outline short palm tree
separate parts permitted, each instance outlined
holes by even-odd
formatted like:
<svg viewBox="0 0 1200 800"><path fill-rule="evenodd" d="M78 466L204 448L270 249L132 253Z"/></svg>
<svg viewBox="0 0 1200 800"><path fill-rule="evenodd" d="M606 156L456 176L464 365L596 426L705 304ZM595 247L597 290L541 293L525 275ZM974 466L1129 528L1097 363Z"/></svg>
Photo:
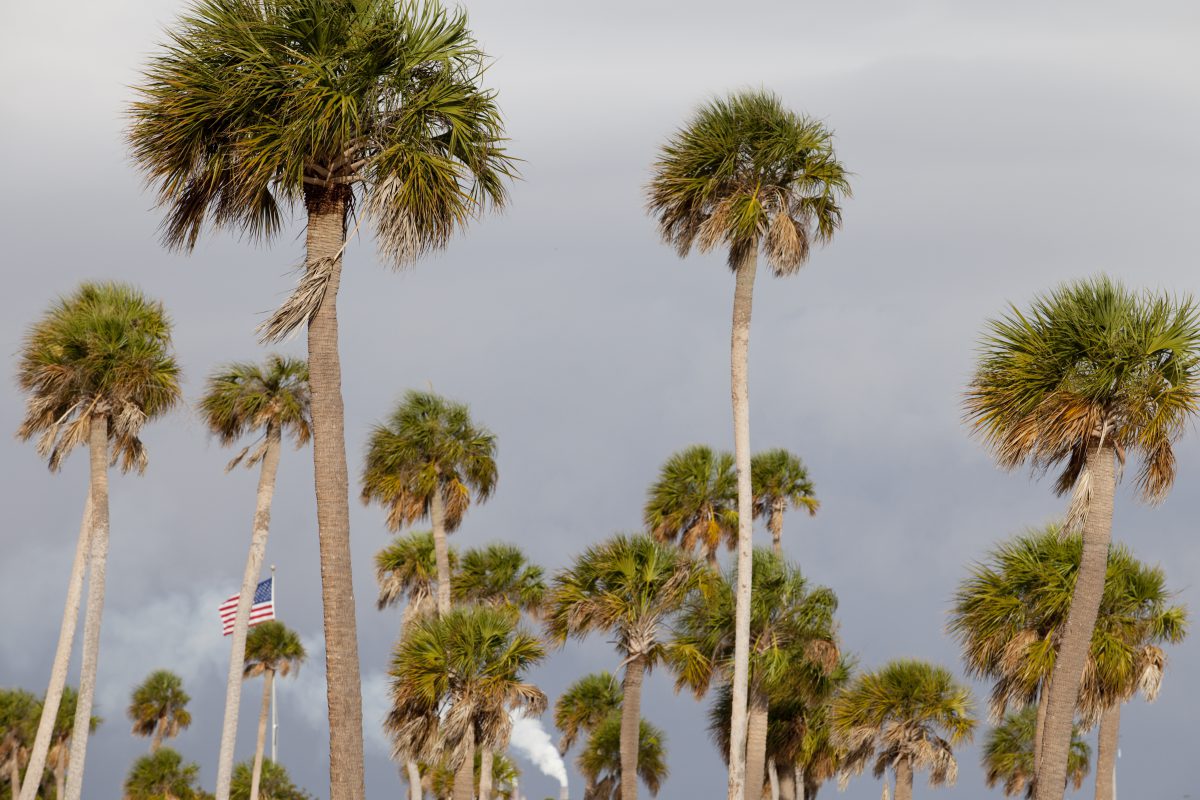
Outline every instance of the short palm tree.
<svg viewBox="0 0 1200 800"><path fill-rule="evenodd" d="M138 759L131 769L124 784L124 800L200 800L204 793L195 786L199 771L199 764L185 762L178 752L170 748L162 748Z"/></svg>
<svg viewBox="0 0 1200 800"><path fill-rule="evenodd" d="M300 788L296 787L285 768L270 759L265 759L262 764L258 795L261 800L311 800L311 796ZM253 783L253 762L244 761L237 764L234 769L231 785L231 800L249 800Z"/></svg>
<svg viewBox="0 0 1200 800"><path fill-rule="evenodd" d="M957 682L947 669L920 661L896 660L873 672L862 674L836 698L832 711L832 729L835 740L845 751L843 775L861 772L868 762L873 761L873 776L885 779L889 769L895 774L895 800L912 800L914 771L928 769L930 785L953 784L958 776L952 747L970 740L975 726L969 689Z"/></svg>
<svg viewBox="0 0 1200 800"><path fill-rule="evenodd" d="M492 762L492 773L490 777L494 797L498 800L516 800L520 772L513 760L505 755L497 753ZM445 798L452 794L456 773L442 764L426 770L427 778L424 783L436 798ZM475 781L477 786L483 779L481 754L477 750L474 762Z"/></svg>
<svg viewBox="0 0 1200 800"><path fill-rule="evenodd" d="M770 552L760 549L753 558L749 687L750 707L747 743L746 796L758 796L766 782L770 698L773 688L786 682L799 671L809 667L824 675L832 672L840 661L834 633L837 599L832 591L823 587L810 587L798 570ZM675 639L668 650L668 662L677 674L676 688L691 688L699 698L707 692L714 679L726 685L732 676L735 644L735 599L736 569L723 579L709 581L692 594L677 623Z"/></svg>
<svg viewBox="0 0 1200 800"><path fill-rule="evenodd" d="M21 789L21 770L26 764L35 729L40 713L39 702L33 694L19 689L0 689L0 781L7 779L10 783L12 797L20 796ZM26 772L27 778L33 777L34 773Z"/></svg>
<svg viewBox="0 0 1200 800"><path fill-rule="evenodd" d="M841 200L851 192L846 171L834 155L831 133L818 122L786 109L776 95L761 91L739 93L707 103L661 148L648 191L648 207L663 237L683 258L696 246L702 253L723 247L735 276L731 346L731 380L739 515L738 562L740 574L750 577L752 554L752 497L747 364L753 289L760 249L777 276L793 275L807 260L812 244L828 242L841 224ZM735 666L728 800L742 800L744 779L749 631L749 582L739 587L738 639Z"/></svg>
<svg viewBox="0 0 1200 800"><path fill-rule="evenodd" d="M540 689L524 680L525 672L544 658L544 648L537 638L519 629L512 613L483 605L454 608L448 614L418 620L396 648L390 672L393 705L383 725L393 740L393 755L399 760L423 760L429 763L443 762L456 773L453 788L453 800L473 800L475 787L473 764L477 750L500 750L507 746L511 725L510 712L520 711L537 716L545 708L546 698Z"/></svg>
<svg viewBox="0 0 1200 800"><path fill-rule="evenodd" d="M48 458L50 468L56 471L73 448L87 442L90 457L89 494L85 518L89 524L88 534L79 538L55 659L30 760L31 773L42 775L67 674L86 561L88 576L87 610L84 622L80 686L65 800L80 800L95 687L109 540L108 468L112 462L125 471L144 469L148 459L139 435L145 423L168 412L180 399L180 370L171 349L171 324L162 306L127 284L88 282L56 302L27 330L18 365L18 384L27 395L26 413L17 435L25 441L36 436L39 452ZM26 784L20 800L33 800L37 781Z"/></svg>
<svg viewBox="0 0 1200 800"><path fill-rule="evenodd" d="M227 470L242 462L248 467L261 464L251 542L246 562L233 629L223 726L218 763L217 794L226 796L232 773L246 640L253 594L258 583L269 533L271 507L283 436L291 437L298 448L307 443L311 434L308 368L304 361L273 354L261 365L243 362L223 365L209 376L205 393L199 403L199 410L210 431L225 446L232 445L248 434L257 435L257 441L246 447L229 463Z"/></svg>
<svg viewBox="0 0 1200 800"><path fill-rule="evenodd" d="M755 518L766 518L773 542L773 553L782 558L782 536L784 515L789 505L796 509L803 509L814 516L820 505L812 482L802 461L795 455L784 449L773 449L755 454L751 460L751 479Z"/></svg>
<svg viewBox="0 0 1200 800"><path fill-rule="evenodd" d="M583 637L596 630L612 633L624 666L622 682L621 765L621 800L637 800L638 725L641 718L641 692L645 674L666 656L665 626L689 595L710 573L680 549L660 543L648 535L619 535L584 552L571 567L556 574L546 601L545 624L549 639L561 645L569 637Z"/></svg>
<svg viewBox="0 0 1200 800"><path fill-rule="evenodd" d="M622 773L621 734L622 719L619 713L613 713L590 733L585 747L577 758L577 765L587 784L583 800L621 800ZM665 732L642 718L638 727L638 743L637 776L646 786L652 797L656 796L669 775Z"/></svg>
<svg viewBox="0 0 1200 800"><path fill-rule="evenodd" d="M78 694L72 686L66 686L63 691L58 714L53 730L48 758L49 769L53 776L55 787L55 798L63 797L65 793L66 778L69 767L69 755L71 736L78 699ZM92 716L88 731L93 732L103 720L99 717Z"/></svg>
<svg viewBox="0 0 1200 800"><path fill-rule="evenodd" d="M151 738L150 753L157 752L165 739L174 737L191 725L192 717L186 706L192 698L184 691L182 680L179 676L167 670L156 670L133 690L127 714L132 723L132 734Z"/></svg>
<svg viewBox="0 0 1200 800"><path fill-rule="evenodd" d="M451 599L451 578L447 534L458 528L472 500L477 503L488 500L497 483L495 436L485 428L474 424L466 404L452 402L431 392L409 391L385 424L376 425L369 439L362 479L363 503L377 501L388 511L387 524L393 530L428 517L432 524L438 572L437 607L439 615L449 612Z"/></svg>
<svg viewBox="0 0 1200 800"><path fill-rule="evenodd" d="M554 707L554 723L561 733L559 752L564 756L581 734L589 735L615 714L619 719L622 697L620 684L611 673L604 671L586 675L572 683L558 699ZM584 773L586 784L583 796L590 797L595 791L595 775ZM619 772L619 762L615 771Z"/></svg>
<svg viewBox="0 0 1200 800"><path fill-rule="evenodd" d="M1016 311L987 323L977 370L966 395L965 406L971 426L993 451L1001 467L1014 468L1028 463L1036 472L1061 468L1055 488L1061 494L1073 492L1067 528L1081 526L1084 546L1080 571L1050 684L1036 798L1043 800L1059 797L1065 784L1071 725L1102 595L1111 529L1117 458L1124 462L1131 452L1142 456L1136 484L1144 500L1155 502L1166 496L1176 474L1173 444L1200 405L1200 385L1197 380L1200 351L1200 318L1191 299L1132 292L1117 282L1101 277L1063 285L1035 299L1027 312Z"/></svg>
<svg viewBox="0 0 1200 800"><path fill-rule="evenodd" d="M487 60L469 30L464 11L447 11L437 2L400 4L385 0L333 3L323 0L198 0L168 33L168 41L146 67L131 110L130 144L133 156L167 211L163 239L168 246L191 250L205 226L234 230L253 239L269 239L280 231L288 208L303 207L307 217L304 274L296 291L265 325L264 338L277 341L307 323L312 395L315 469L330 719L332 800L363 797L361 698L350 562L348 488L336 301L351 219L371 225L384 260L399 267L443 246L477 214L504 203L512 162L505 152L503 125L493 92L481 86Z"/></svg>
<svg viewBox="0 0 1200 800"><path fill-rule="evenodd" d="M1000 784L1006 797L1023 795L1026 800L1033 798L1035 781L1034 752L1038 711L1032 705L1007 714L997 726L989 730L983 746L982 760L987 786L991 788ZM1068 779L1077 791L1081 788L1090 768L1091 749L1076 727L1073 731L1069 758Z"/></svg>
<svg viewBox="0 0 1200 800"><path fill-rule="evenodd" d="M673 454L662 466L658 480L650 487L643 516L647 528L659 541L676 542L686 551L697 550L713 568L717 568L717 551L723 544L730 550L736 545L738 526L736 477L733 457L727 453L719 453L706 446L695 445Z"/></svg>
<svg viewBox="0 0 1200 800"><path fill-rule="evenodd" d="M250 800L258 800L265 745L265 736L273 683L276 675L285 676L297 671L308 656L298 635L278 620L269 620L258 625L252 629L247 638L244 662L244 678L263 676L264 686L257 731L256 748L251 781Z"/></svg>

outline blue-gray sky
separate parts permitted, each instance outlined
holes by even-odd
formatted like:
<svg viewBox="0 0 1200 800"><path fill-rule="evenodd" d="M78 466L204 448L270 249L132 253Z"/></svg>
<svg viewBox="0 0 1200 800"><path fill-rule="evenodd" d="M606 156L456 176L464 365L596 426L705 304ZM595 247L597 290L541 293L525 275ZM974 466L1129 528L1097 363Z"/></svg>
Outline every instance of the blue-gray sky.
<svg viewBox="0 0 1200 800"><path fill-rule="evenodd" d="M381 266L368 239L350 244L340 302L349 459L356 470L369 426L408 388L427 386L466 402L499 435L501 484L493 500L470 514L455 543L513 540L551 569L611 532L638 528L645 488L670 452L695 442L731 447L727 334L733 281L720 256L677 259L643 212L643 190L657 146L708 96L743 87L767 87L836 130L838 153L855 176L843 232L793 279L760 279L750 348L753 447L789 447L807 460L824 506L817 518L789 518L786 547L811 578L838 591L843 642L867 668L904 655L961 667L944 627L949 598L969 563L997 541L1062 511L1047 482L1000 472L961 424L959 403L983 319L1060 281L1105 271L1134 285L1196 293L1200 203L1193 185L1200 171L1200 10L1191 2L923 2L597 3L516 0L469 5L473 29L496 62L486 76L506 112L512 152L525 160L508 212L479 222L441 254L398 274ZM297 224L266 248L208 235L191 256L163 251L155 238L159 215L122 147L123 113L139 66L183 6L176 0L115 0L105 3L5 3L0 31L0 152L7 153L0 217L6 285L0 296L0 346L15 355L24 330L50 300L88 277L130 280L164 301L174 318L189 400L217 362L261 357L252 329L289 292L302 248ZM131 686L157 666L181 672L193 697L194 725L175 743L213 785L227 650L214 618L217 602L237 588L248 539L256 476L222 471L229 454L207 439L196 414L184 410L146 430L152 463L144 478L113 478L111 555L98 691L101 726L89 752L86 799L114 798L129 764L146 746L129 735L123 712ZM76 455L60 475L50 475L27 444L0 445L6 518L0 536L0 684L44 691L83 498L86 460ZM1134 702L1123 715L1120 791L1156 798L1187 797L1200 701L1200 638L1173 649L1159 702ZM321 625L310 452L287 452L282 462L268 560L279 566L281 615L319 654ZM1115 534L1146 561L1162 564L1182 601L1200 609L1192 500L1200 483L1200 438L1191 427L1179 449L1179 482L1166 504L1150 509L1119 493ZM352 520L371 797L397 796L401 786L378 731L387 655L400 619L375 610L371 555L388 540L380 511L353 505ZM672 692L662 671L651 680L644 715L667 730L672 773L662 797L720 797L724 767L704 733L704 706ZM319 657L281 685L281 761L317 796L328 795L323 673ZM583 671L617 666L604 636L553 654L535 678L552 697ZM977 747L962 748L960 784L939 797L984 798ZM258 682L246 687L238 757L250 755ZM0 393L0 429L16 430L23 402L11 382ZM556 793L527 763L522 784L530 798ZM844 794L852 800L878 797L879 783L859 777Z"/></svg>

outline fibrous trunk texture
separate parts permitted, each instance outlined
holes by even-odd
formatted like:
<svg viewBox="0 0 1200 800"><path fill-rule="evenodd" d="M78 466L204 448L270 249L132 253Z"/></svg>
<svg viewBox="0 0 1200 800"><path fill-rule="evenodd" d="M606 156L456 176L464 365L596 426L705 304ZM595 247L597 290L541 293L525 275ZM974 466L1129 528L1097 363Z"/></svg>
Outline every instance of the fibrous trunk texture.
<svg viewBox="0 0 1200 800"><path fill-rule="evenodd" d="M773 551L775 555L781 558L783 557L782 540L782 536L784 513L784 500L776 499L772 505L768 520L768 527L771 533L773 541Z"/></svg>
<svg viewBox="0 0 1200 800"><path fill-rule="evenodd" d="M484 748L481 753L481 761L479 783L478 800L491 800L493 759L493 753L489 748Z"/></svg>
<svg viewBox="0 0 1200 800"><path fill-rule="evenodd" d="M309 320L308 341L315 486L317 506L330 743L330 800L364 800L361 688L349 538L348 473L346 457L336 303L340 279L349 187L337 187L307 195L308 224L306 242L308 270L328 268L329 276L321 303Z"/></svg>
<svg viewBox="0 0 1200 800"><path fill-rule="evenodd" d="M67 756L67 748L64 744L59 750L54 769L55 789L56 793L54 797L59 798L63 797L65 793L65 789L67 766L66 760Z"/></svg>
<svg viewBox="0 0 1200 800"><path fill-rule="evenodd" d="M731 387L734 427L735 460L737 472L739 526L737 549L737 578L735 612L735 646L732 696L728 791L728 800L745 800L745 771L751 578L752 568L752 495L750 469L750 438L747 363L753 292L756 268L756 254L752 250L737 267L732 319L731 354Z"/></svg>
<svg viewBox="0 0 1200 800"><path fill-rule="evenodd" d="M80 681L75 718L73 722L69 770L65 800L80 800L94 697L104 596L109 533L107 418L102 414L95 414L89 422L89 439L91 510L92 528L90 538L87 605L84 623Z"/></svg>
<svg viewBox="0 0 1200 800"><path fill-rule="evenodd" d="M91 526L91 493L89 489L68 584L63 616L49 683L43 703L42 711L26 771L28 775L43 774L53 738L54 727L66 682L77 623L84 579L89 553ZM38 788L27 783L19 793L20 800L34 800ZM55 798L63 799L64 787L59 786ZM56 780L59 774L56 770Z"/></svg>
<svg viewBox="0 0 1200 800"><path fill-rule="evenodd" d="M421 782L421 776L417 762L411 760L406 762L405 766L409 785L409 796L410 800L423 800L423 794Z"/></svg>
<svg viewBox="0 0 1200 800"><path fill-rule="evenodd" d="M622 700L620 738L620 759L621 767L620 800L636 800L638 789L638 776L637 772L640 732L640 704L645 665L644 658L639 655L626 664L622 687L623 696Z"/></svg>
<svg viewBox="0 0 1200 800"><path fill-rule="evenodd" d="M902 759L896 763L895 774L896 774L895 795L895 800L911 800L913 789L913 773L911 764L908 759Z"/></svg>
<svg viewBox="0 0 1200 800"><path fill-rule="evenodd" d="M435 547L435 557L438 574L437 597L437 611L439 616L447 614L451 606L451 580L448 550L447 534L445 525L444 498L443 499L440 483L430 498L430 515Z"/></svg>
<svg viewBox="0 0 1200 800"><path fill-rule="evenodd" d="M11 795L19 796L21 789L19 753L19 748L15 744L8 761L9 778L11 790Z"/></svg>
<svg viewBox="0 0 1200 800"><path fill-rule="evenodd" d="M1065 792L1068 756L1079 689L1103 592L1111 533L1114 484L1114 450L1110 444L1100 443L1089 447L1086 470L1090 473L1091 493L1083 529L1083 552L1072 599L1050 683L1041 761L1036 777L1035 800L1062 800Z"/></svg>
<svg viewBox="0 0 1200 800"><path fill-rule="evenodd" d="M795 772L790 766L786 766L778 771L779 793L779 800L797 800L797 784Z"/></svg>
<svg viewBox="0 0 1200 800"><path fill-rule="evenodd" d="M768 760L767 767L770 800L780 800L781 794L779 778L776 766L775 760L772 758Z"/></svg>
<svg viewBox="0 0 1200 800"><path fill-rule="evenodd" d="M266 446L261 463L251 541L246 563L233 629L222 733L219 753L216 800L229 800L244 666L246 640L253 597L258 583L269 534L271 507L281 447L281 430L272 423L266 430Z"/></svg>
<svg viewBox="0 0 1200 800"><path fill-rule="evenodd" d="M758 800L762 797L765 780L765 761L768 720L768 704L766 694L756 686L750 693L747 736L746 787L745 795L748 800Z"/></svg>
<svg viewBox="0 0 1200 800"><path fill-rule="evenodd" d="M1047 685L1043 685L1039 692L1034 740L1034 769L1035 777L1040 766L1044 741L1046 715L1048 706L1049 694Z"/></svg>
<svg viewBox="0 0 1200 800"><path fill-rule="evenodd" d="M456 772L453 784L452 800L473 800L474 792L474 757L475 745L473 728L468 727L467 738L465 745L465 757Z"/></svg>
<svg viewBox="0 0 1200 800"><path fill-rule="evenodd" d="M150 746L150 753L153 754L157 752L161 747L163 739L164 721L160 719L155 727Z"/></svg>
<svg viewBox="0 0 1200 800"><path fill-rule="evenodd" d="M252 769L250 800L258 800L265 746L267 724L270 706L272 684L275 676L274 670L264 670L264 678L263 693L258 724L255 756Z"/></svg>
<svg viewBox="0 0 1200 800"><path fill-rule="evenodd" d="M1120 706L1116 705L1104 711L1101 718L1097 750L1095 800L1116 800L1116 764L1119 742Z"/></svg>

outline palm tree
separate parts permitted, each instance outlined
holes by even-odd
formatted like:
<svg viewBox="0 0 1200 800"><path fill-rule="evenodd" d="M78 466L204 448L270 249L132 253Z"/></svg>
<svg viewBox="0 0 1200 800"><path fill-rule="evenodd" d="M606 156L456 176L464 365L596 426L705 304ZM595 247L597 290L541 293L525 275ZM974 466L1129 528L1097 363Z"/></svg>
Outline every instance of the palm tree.
<svg viewBox="0 0 1200 800"><path fill-rule="evenodd" d="M861 675L833 702L832 727L835 740L845 751L843 766L844 774L859 773L872 758L875 778L885 778L889 767L895 775L895 800L911 800L914 771L928 769L930 785L953 784L957 776L957 764L953 754L953 746L970 741L975 727L969 689L957 682L947 669L915 660L895 660L874 672Z"/></svg>
<svg viewBox="0 0 1200 800"><path fill-rule="evenodd" d="M1018 711L1006 714L1000 724L989 731L983 746L982 763L989 789L1002 783L1005 796L1012 797L1023 795L1026 800L1030 800L1034 795L1035 774L1034 753L1038 712L1032 705ZM1068 779L1077 791L1081 788L1090 768L1091 749L1076 727L1073 731L1069 758Z"/></svg>
<svg viewBox="0 0 1200 800"><path fill-rule="evenodd" d="M768 551L759 550L753 559L749 685L750 707L746 754L746 795L757 797L766 783L770 695L773 688L808 666L823 674L831 673L839 662L839 651L835 640L833 615L838 602L832 590L822 587L810 588L798 570ZM715 677L725 684L731 679L735 645L735 599L736 569L723 580L711 581L693 593L680 616L674 641L670 646L668 660L677 675L676 688L689 687L699 697L705 695Z"/></svg>
<svg viewBox="0 0 1200 800"><path fill-rule="evenodd" d="M739 524L737 564L744 581L739 589L728 800L742 800L744 795L750 586L752 551L752 496L747 367L750 320L758 251L762 249L776 276L794 274L807 260L811 244L829 241L841 223L841 199L851 193L846 172L834 155L831 133L819 123L785 109L778 97L766 92L743 92L709 102L662 147L648 191L648 205L663 237L684 258L694 246L704 253L723 246L736 279L732 316L731 377Z"/></svg>
<svg viewBox="0 0 1200 800"><path fill-rule="evenodd" d="M203 794L195 785L199 770L198 763L184 763L181 754L170 748L162 748L138 759L134 764L124 783L124 800L197 800Z"/></svg>
<svg viewBox="0 0 1200 800"><path fill-rule="evenodd" d="M313 800L308 793L296 787L285 768L270 759L265 759L262 764L258 795L261 800ZM253 762L245 761L237 764L233 772L231 786L231 800L250 800L253 783Z"/></svg>
<svg viewBox="0 0 1200 800"><path fill-rule="evenodd" d="M363 503L378 502L388 510L387 525L393 530L428 517L432 524L438 570L437 607L439 615L450 611L451 579L447 534L456 530L472 500L478 503L486 501L494 490L498 475L495 461L496 439L490 431L473 423L467 405L450 401L435 394L410 390L385 424L376 425L370 436L362 479Z"/></svg>
<svg viewBox="0 0 1200 800"><path fill-rule="evenodd" d="M559 751L564 756L581 734L591 734L614 714L619 718L622 698L620 685L611 673L604 671L586 675L572 683L556 701L554 709L554 724L561 732ZM583 797L590 797L595 790L594 776L585 773L586 784ZM615 771L619 772L619 762Z"/></svg>
<svg viewBox="0 0 1200 800"><path fill-rule="evenodd" d="M613 633L624 666L620 746L621 764L621 800L637 800L638 733L643 677L667 654L663 627L709 572L678 548L663 544L646 535L619 535L582 553L571 567L556 574L546 604L546 629L549 638L561 646L569 636L582 637L596 630Z"/></svg>
<svg viewBox="0 0 1200 800"><path fill-rule="evenodd" d="M729 550L736 546L738 526L736 479L733 457L727 453L717 453L707 446L694 445L672 455L661 468L658 480L650 487L644 513L646 527L659 541L676 542L689 552L697 548L712 568L717 568L717 550L724 543Z"/></svg>
<svg viewBox="0 0 1200 800"><path fill-rule="evenodd" d="M1050 684L1036 797L1040 800L1062 797L1074 710L1103 591L1115 489L1115 460L1135 451L1143 457L1136 484L1144 500L1154 503L1166 496L1175 474L1173 444L1200 403L1196 361L1200 358L1200 321L1192 300L1135 293L1105 277L1065 284L1034 300L1028 312L1016 311L987 323L978 367L964 401L971 426L993 451L1001 466L1012 469L1027 463L1037 472L1061 467L1055 489L1060 495L1073 490L1067 529L1082 528L1083 557Z"/></svg>
<svg viewBox="0 0 1200 800"><path fill-rule="evenodd" d="M788 505L798 509L805 509L810 515L815 515L820 505L814 493L814 487L801 460L796 456L783 449L775 449L755 454L751 460L751 482L755 518L766 517L768 528L772 535L775 556L783 557L782 542L783 518Z"/></svg>
<svg viewBox="0 0 1200 800"><path fill-rule="evenodd" d="M586 746L577 759L577 764L587 783L583 800L621 800L623 781L621 743L622 721L620 713L613 713L590 733ZM665 732L641 718L638 728L637 774L652 796L656 796L669 774L667 760Z"/></svg>
<svg viewBox="0 0 1200 800"><path fill-rule="evenodd" d="M258 625L248 634L244 662L244 678L261 676L265 679L257 733L256 747L249 800L258 800L259 789L265 744L265 736L273 682L277 674L285 677L293 672L297 672L308 656L298 635L278 620L269 620Z"/></svg>
<svg viewBox="0 0 1200 800"><path fill-rule="evenodd" d="M40 714L39 702L33 694L19 689L0 689L0 772L0 781L7 777L11 786L11 797L16 798L21 794L21 768L27 760L36 722ZM37 778L39 773L26 772L26 778Z"/></svg>
<svg viewBox="0 0 1200 800"><path fill-rule="evenodd" d="M545 652L537 638L518 629L514 616L504 610L483 606L459 607L442 616L419 619L396 648L391 669L393 706L383 725L393 740L393 755L398 759L443 762L455 772L453 800L472 800L474 793L474 757L477 750L502 750L507 744L511 728L510 712L518 710L537 716L546 706L546 696L535 686L522 680L525 672L544 658Z"/></svg>
<svg viewBox="0 0 1200 800"><path fill-rule="evenodd" d="M66 686L63 691L57 717L53 729L48 757L49 769L53 776L55 784L55 798L62 798L65 793L66 778L69 767L69 753L71 742L71 737L78 699L78 693L70 686ZM88 732L94 732L95 728L103 721L100 717L92 716Z"/></svg>
<svg viewBox="0 0 1200 800"><path fill-rule="evenodd" d="M234 623L218 769L217 795L227 796L232 773L246 641L252 600L259 578L269 533L271 507L283 436L288 435L299 449L311 436L308 368L304 361L272 354L263 365L242 362L223 365L210 375L199 409L210 431L226 447L252 433L260 439L245 448L228 464L227 471L243 461L248 468L261 464L252 534Z"/></svg>
<svg viewBox="0 0 1200 800"><path fill-rule="evenodd" d="M133 691L127 715L133 724L132 731L133 735L151 738L150 753L157 752L165 738L173 738L191 725L192 717L186 707L192 698L184 691L182 680L179 676L167 670L155 670Z"/></svg>
<svg viewBox="0 0 1200 800"><path fill-rule="evenodd" d="M492 772L491 779L496 800L515 800L520 772L513 760L502 754L497 753L492 763ZM452 795L456 773L443 764L426 769L425 787L437 798L444 798ZM474 779L477 786L482 778L482 756L477 750L474 761Z"/></svg>
<svg viewBox="0 0 1200 800"><path fill-rule="evenodd" d="M275 342L307 322L330 724L331 800L363 797L361 699L349 540L348 488L336 303L350 218L371 223L382 257L397 267L443 247L455 233L490 206L503 206L513 162L503 149L504 130L494 93L480 85L488 60L467 28L465 11L447 11L435 1L418 4L373 0L342 3L312 0L198 0L169 33L169 41L146 67L131 113L130 145L135 159L167 211L163 234L166 245L190 251L205 226L235 230L252 239L270 239L281 229L285 209L303 204L307 219L304 274L295 292L264 326L264 337Z"/></svg>
<svg viewBox="0 0 1200 800"><path fill-rule="evenodd" d="M124 284L86 282L73 293L56 301L26 333L18 368L18 384L27 394L26 413L17 435L25 441L37 435L37 448L55 472L75 447L86 442L89 449L89 497L84 516L91 528L79 541L79 548L87 548L88 595L83 634L81 676L65 800L80 800L96 678L109 537L108 470L111 461L124 471L144 469L148 457L139 436L143 424L169 411L180 398L180 369L171 351L171 324L161 304L145 297L138 289ZM42 775L65 682L78 607L81 552L77 550L59 642L30 761L31 774ZM33 800L37 781L26 786L21 800Z"/></svg>

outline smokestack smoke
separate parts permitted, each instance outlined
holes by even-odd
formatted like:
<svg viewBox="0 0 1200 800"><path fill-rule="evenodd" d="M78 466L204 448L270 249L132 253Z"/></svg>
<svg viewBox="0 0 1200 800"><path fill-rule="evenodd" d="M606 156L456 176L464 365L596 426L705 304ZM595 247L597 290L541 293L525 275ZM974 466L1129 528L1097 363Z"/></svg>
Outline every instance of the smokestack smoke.
<svg viewBox="0 0 1200 800"><path fill-rule="evenodd" d="M526 717L519 713L511 713L512 727L509 744L530 761L544 774L553 778L559 782L561 788L560 795L561 800L568 800L568 781L566 767L551 738L539 719Z"/></svg>

